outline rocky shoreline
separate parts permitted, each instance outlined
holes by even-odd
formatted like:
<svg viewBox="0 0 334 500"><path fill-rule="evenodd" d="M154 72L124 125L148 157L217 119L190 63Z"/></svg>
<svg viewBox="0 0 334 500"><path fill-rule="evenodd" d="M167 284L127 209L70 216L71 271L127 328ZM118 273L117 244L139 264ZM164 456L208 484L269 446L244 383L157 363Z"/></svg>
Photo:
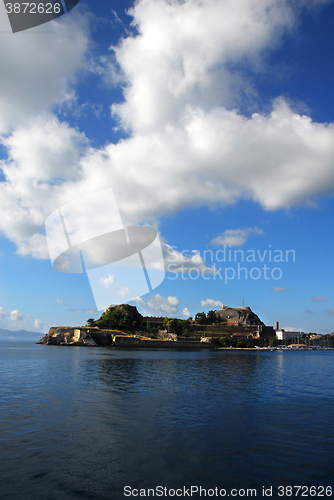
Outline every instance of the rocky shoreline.
<svg viewBox="0 0 334 500"><path fill-rule="evenodd" d="M46 335L36 343L39 344L66 346L74 346L93 347L111 345L112 343L112 337L102 333L96 332L94 336L90 332L83 328L63 327L52 327ZM99 336L99 339L95 338Z"/></svg>
<svg viewBox="0 0 334 500"><path fill-rule="evenodd" d="M205 342L190 340L170 340L142 338L137 335L129 335L117 330L99 330L95 328L79 327L75 328L71 327L52 327L48 333L36 343L39 344L62 346L99 347L128 347L161 348L195 348L199 349L216 347L209 342Z"/></svg>

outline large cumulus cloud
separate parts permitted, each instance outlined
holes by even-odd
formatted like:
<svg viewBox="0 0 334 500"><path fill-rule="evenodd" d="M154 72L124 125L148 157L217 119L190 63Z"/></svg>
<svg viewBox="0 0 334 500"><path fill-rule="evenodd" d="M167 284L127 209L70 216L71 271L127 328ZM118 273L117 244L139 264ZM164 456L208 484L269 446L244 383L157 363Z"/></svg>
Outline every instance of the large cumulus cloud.
<svg viewBox="0 0 334 500"><path fill-rule="evenodd" d="M112 72L106 58L103 77L118 72L117 81L123 84L124 102L117 105L111 103L111 113L128 132L128 138L100 149L90 148L85 136L52 115L52 106L67 99L76 76L85 67L89 41L86 24L79 18L74 18L70 27L65 23L56 28L56 43L52 47L55 63L48 68L49 44L33 47L48 70L43 72L35 61L25 64L20 55L16 62L17 71L27 73L29 89L36 83L42 99L25 103L23 86L11 87L11 83L21 75L5 77L2 90L0 126L5 133L3 143L8 150L8 160L2 164L5 181L0 184L2 213L0 230L16 243L21 253L44 258L47 254L42 233L44 220L52 210L71 199L109 187L113 188L124 223L157 223L161 217L186 207L205 205L225 205L246 197L262 205L264 209L273 210L301 203L310 203L315 196L332 191L334 184L333 154L334 150L334 130L332 125L316 123L308 116L299 114L279 95L269 111L243 115L240 110L241 97L256 90L247 76L250 72L265 71L265 54L278 44L283 33L293 33L298 24L298 7L325 2L290 2L270 0L187 0L183 2L160 0L140 0L131 11L138 34L122 39L114 49L115 61ZM24 42L17 38L11 50L13 55L23 49ZM1 59L8 68L14 64L6 53ZM63 48L63 39L67 40L67 53ZM103 214L95 213L91 215L97 220ZM74 31L78 34L70 44Z"/></svg>

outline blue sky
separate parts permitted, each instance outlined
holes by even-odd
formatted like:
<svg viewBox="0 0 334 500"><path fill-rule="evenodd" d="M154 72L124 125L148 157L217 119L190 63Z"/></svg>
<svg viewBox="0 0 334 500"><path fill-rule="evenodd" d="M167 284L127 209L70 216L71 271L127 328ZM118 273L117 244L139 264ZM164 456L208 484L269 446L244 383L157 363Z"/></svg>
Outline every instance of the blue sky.
<svg viewBox="0 0 334 500"><path fill-rule="evenodd" d="M87 275L56 272L50 262L44 227L47 216L68 202L112 187L124 225L150 225L158 230L163 243L166 279L150 293L131 300L143 314L184 318L226 304L233 307L249 305L267 325L279 321L282 328L323 333L334 332L333 256L334 122L333 82L334 78L334 1L321 0L225 0L184 1L142 0L136 2L80 1L77 7L57 20L21 33L11 34L4 7L0 5L1 74L0 79L0 328L45 332L53 325L78 325L99 316ZM91 213L97 223L102 214Z"/></svg>

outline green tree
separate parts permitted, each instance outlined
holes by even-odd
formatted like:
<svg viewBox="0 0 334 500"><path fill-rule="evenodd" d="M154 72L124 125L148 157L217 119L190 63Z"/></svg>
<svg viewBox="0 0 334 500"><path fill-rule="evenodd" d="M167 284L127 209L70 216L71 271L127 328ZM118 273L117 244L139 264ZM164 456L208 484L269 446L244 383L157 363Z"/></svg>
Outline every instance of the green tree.
<svg viewBox="0 0 334 500"><path fill-rule="evenodd" d="M243 340L239 339L236 344L236 347L241 348L245 348L247 345L245 340Z"/></svg>
<svg viewBox="0 0 334 500"><path fill-rule="evenodd" d="M219 338L219 340L220 344L224 347L229 347L230 345L230 340L223 336Z"/></svg>
<svg viewBox="0 0 334 500"><path fill-rule="evenodd" d="M167 330L168 333L177 333L178 327L178 320L175 318L168 318L166 317L163 322L164 329Z"/></svg>
<svg viewBox="0 0 334 500"><path fill-rule="evenodd" d="M211 325L215 323L217 321L217 317L215 311L213 310L209 310L206 316L207 320L207 324Z"/></svg>
<svg viewBox="0 0 334 500"><path fill-rule="evenodd" d="M195 316L195 322L198 324L203 324L203 325L207 323L207 319L205 313L203 312L197 312Z"/></svg>
<svg viewBox="0 0 334 500"><path fill-rule="evenodd" d="M104 312L100 318L96 322L97 326L102 329L118 329L126 332L141 328L140 316L135 307L124 305L123 306L111 308Z"/></svg>
<svg viewBox="0 0 334 500"><path fill-rule="evenodd" d="M147 321L146 324L146 331L149 333L153 332L152 331L151 323Z"/></svg>
<svg viewBox="0 0 334 500"><path fill-rule="evenodd" d="M278 337L274 336L270 338L269 341L269 346L274 347L276 347L277 343L277 338Z"/></svg>
<svg viewBox="0 0 334 500"><path fill-rule="evenodd" d="M97 326L97 325L94 319L93 318L89 318L87 321L87 325L90 327L94 327Z"/></svg>
<svg viewBox="0 0 334 500"><path fill-rule="evenodd" d="M169 320L166 316L163 321L163 326L164 330L167 330L168 332L168 324Z"/></svg>
<svg viewBox="0 0 334 500"><path fill-rule="evenodd" d="M179 322L181 327L181 331L183 335L188 334L189 332L190 324L190 320L188 319L184 320L180 320Z"/></svg>
<svg viewBox="0 0 334 500"><path fill-rule="evenodd" d="M170 328L169 332L172 333L178 334L180 331L179 320L176 318L172 318L169 323L169 328Z"/></svg>

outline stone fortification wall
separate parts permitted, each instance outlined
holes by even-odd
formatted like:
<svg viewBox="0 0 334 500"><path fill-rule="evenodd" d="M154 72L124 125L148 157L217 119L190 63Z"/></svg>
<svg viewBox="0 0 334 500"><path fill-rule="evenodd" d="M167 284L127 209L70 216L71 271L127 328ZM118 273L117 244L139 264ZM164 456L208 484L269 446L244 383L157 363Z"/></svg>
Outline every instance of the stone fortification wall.
<svg viewBox="0 0 334 500"><path fill-rule="evenodd" d="M192 334L198 336L198 335L206 337L219 338L223 336L232 337L248 338L249 337L258 337L263 335L261 329L256 326L243 327L243 326L214 325L191 325L190 330Z"/></svg>
<svg viewBox="0 0 334 500"><path fill-rule="evenodd" d="M193 324L189 326L189 331L193 332L197 331L202 332L213 333L218 332L218 333L222 331L229 332L232 334L238 332L253 332L261 330L257 325L252 326L232 325L205 325Z"/></svg>
<svg viewBox="0 0 334 500"><path fill-rule="evenodd" d="M171 348L175 349L182 348L207 348L211 346L208 343L202 342L191 342L155 340L143 340L135 337L115 336L114 341L115 347L132 347L155 348Z"/></svg>

